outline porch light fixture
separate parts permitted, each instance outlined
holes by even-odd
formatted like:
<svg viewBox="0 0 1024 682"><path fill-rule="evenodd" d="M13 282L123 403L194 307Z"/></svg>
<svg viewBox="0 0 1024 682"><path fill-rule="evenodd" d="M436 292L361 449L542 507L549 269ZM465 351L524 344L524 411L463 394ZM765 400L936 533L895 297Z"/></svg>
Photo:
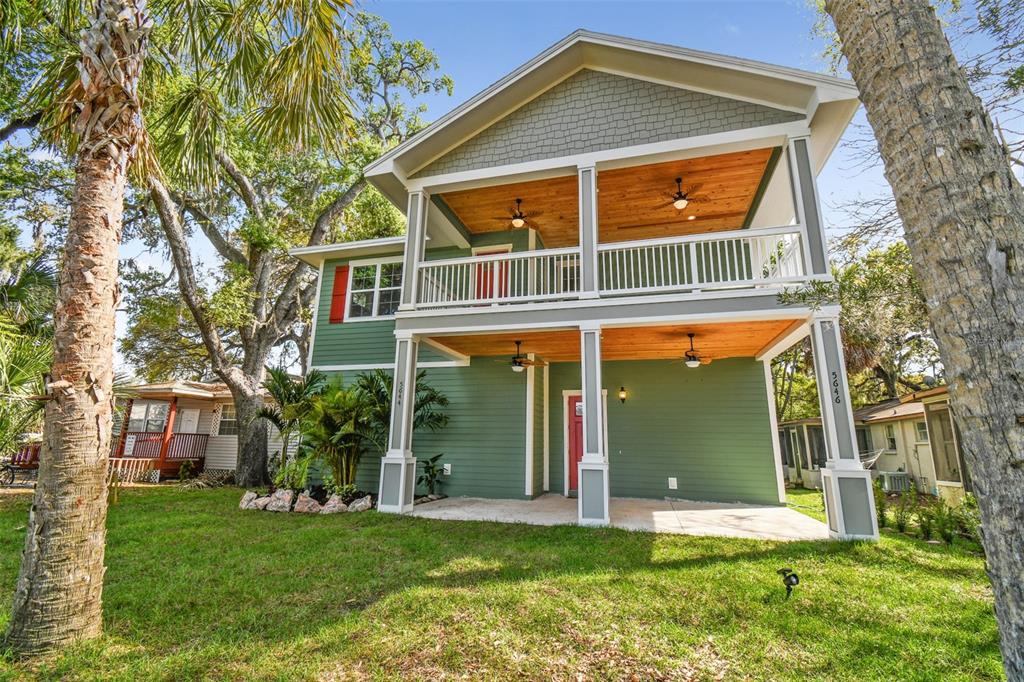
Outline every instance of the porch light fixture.
<svg viewBox="0 0 1024 682"><path fill-rule="evenodd" d="M699 357L694 349L694 340L695 334L691 332L688 335L690 343L690 349L685 354L685 363L688 368L698 368L701 363Z"/></svg>
<svg viewBox="0 0 1024 682"><path fill-rule="evenodd" d="M677 184L677 191L673 196L673 205L677 210L681 210L685 209L689 202L687 193L682 190L681 183L681 177L677 177L675 181Z"/></svg>
<svg viewBox="0 0 1024 682"><path fill-rule="evenodd" d="M618 393L618 397L621 403L624 404L627 398L627 394L626 389L621 385Z"/></svg>
<svg viewBox="0 0 1024 682"><path fill-rule="evenodd" d="M687 220L691 221L696 219L696 215L692 214L687 217Z"/></svg>
<svg viewBox="0 0 1024 682"><path fill-rule="evenodd" d="M515 198L516 208L512 214L511 224L513 228L522 228L525 224L525 215L521 210L521 198Z"/></svg>

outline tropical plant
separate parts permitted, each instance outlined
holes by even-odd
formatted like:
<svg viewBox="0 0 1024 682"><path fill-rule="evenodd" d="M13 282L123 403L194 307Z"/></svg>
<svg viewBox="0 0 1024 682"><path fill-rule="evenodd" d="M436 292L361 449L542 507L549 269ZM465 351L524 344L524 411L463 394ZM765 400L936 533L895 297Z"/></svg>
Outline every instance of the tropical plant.
<svg viewBox="0 0 1024 682"><path fill-rule="evenodd" d="M362 447L367 407L358 391L344 387L339 379L332 383L318 396L313 400L309 409L302 421L302 450L323 462L330 470L332 484L336 486L346 486L354 483Z"/></svg>
<svg viewBox="0 0 1024 682"><path fill-rule="evenodd" d="M940 497L933 503L932 508L935 530L941 539L948 544L952 544L958 531L958 520L956 510Z"/></svg>
<svg viewBox="0 0 1024 682"><path fill-rule="evenodd" d="M980 511L977 500L974 494L970 493L966 493L961 503L957 508L957 517L959 530L962 535L975 542L981 543L981 522Z"/></svg>
<svg viewBox="0 0 1024 682"><path fill-rule="evenodd" d="M439 465L439 461L443 456L443 452L430 458L418 461L422 468L422 472L417 479L417 484L425 484L427 489L427 493L432 496L436 494L437 489L442 481L443 471L443 465Z"/></svg>
<svg viewBox="0 0 1024 682"><path fill-rule="evenodd" d="M51 345L30 336L0 334L0 453L8 453L17 447L26 432L38 430L41 425L43 413L42 408L43 403L31 398L43 394L42 376L49 370L52 353Z"/></svg>
<svg viewBox="0 0 1024 682"><path fill-rule="evenodd" d="M367 407L363 435L374 450L383 455L387 451L390 422L393 381L391 374L380 368L367 373L360 374L357 378L356 387ZM449 417L444 410L449 404L448 398L426 381L426 371L421 371L417 374L416 385L416 399L414 408L413 425L414 431L422 430L437 431L445 427L449 421Z"/></svg>
<svg viewBox="0 0 1024 682"><path fill-rule="evenodd" d="M56 276L53 267L40 255L20 259L9 272L4 273L0 268L0 318L4 318L22 334L34 336L48 336L52 331L49 324L52 315L56 292Z"/></svg>
<svg viewBox="0 0 1024 682"><path fill-rule="evenodd" d="M897 504L894 511L894 523L897 530L902 533L906 532L910 521L913 517L917 506L917 499L916 492L908 490L901 493Z"/></svg>
<svg viewBox="0 0 1024 682"><path fill-rule="evenodd" d="M308 454L301 454L288 461L274 473L273 482L276 488L300 491L306 489L311 464L314 458Z"/></svg>
<svg viewBox="0 0 1024 682"><path fill-rule="evenodd" d="M289 460L289 449L292 437L297 434L303 417L309 410L313 401L322 391L326 383L326 375L318 369L310 370L302 379L295 379L286 370L278 368L267 368L267 378L262 386L272 398L273 403L264 405L257 413L257 417L268 421L276 427L281 437L282 444L277 469L283 468Z"/></svg>
<svg viewBox="0 0 1024 682"><path fill-rule="evenodd" d="M335 483L333 471L329 470L322 476L322 484L329 495L336 495L342 498L342 501L347 503L350 500L355 498L358 492L357 487L354 483L345 484Z"/></svg>
<svg viewBox="0 0 1024 682"><path fill-rule="evenodd" d="M888 501L887 496L878 479L873 482L873 492L877 518L879 528L885 528L887 525L887 511Z"/></svg>

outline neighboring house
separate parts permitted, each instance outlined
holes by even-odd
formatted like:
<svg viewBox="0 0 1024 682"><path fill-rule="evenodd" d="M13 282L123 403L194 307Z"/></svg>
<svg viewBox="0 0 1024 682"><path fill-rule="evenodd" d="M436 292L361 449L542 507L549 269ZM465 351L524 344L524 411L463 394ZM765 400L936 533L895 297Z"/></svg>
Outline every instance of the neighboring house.
<svg viewBox="0 0 1024 682"><path fill-rule="evenodd" d="M854 410L855 430L859 450L864 457L878 455L872 468L883 480L884 487L890 491L902 490L902 481L893 473L905 473L918 491L951 499L960 499L965 488L970 491L969 477L965 482L960 472L966 472L959 446L959 436L948 405L948 388L942 386ZM779 438L783 464L789 481L801 480L805 487L820 487L819 471L825 460L821 420L817 417L780 422Z"/></svg>
<svg viewBox="0 0 1024 682"><path fill-rule="evenodd" d="M123 406L115 415L112 458L128 460L122 465L136 469L141 463L159 473L161 478L176 477L183 462L190 459L196 471L233 471L236 465L237 451L237 424L232 396L225 384L188 381L174 381L133 386L129 389L133 397L124 401ZM276 429L271 426L267 453L271 456L282 447Z"/></svg>
<svg viewBox="0 0 1024 682"><path fill-rule="evenodd" d="M930 491L934 478L923 404L916 402L904 402L894 399L853 410L858 450L863 458L873 460L872 471L882 476L883 484L888 491L897 491L913 485L919 491ZM780 422L779 438L783 461L789 481L801 480L805 487L820 488L820 477L818 471L825 461L823 434L820 417Z"/></svg>
<svg viewBox="0 0 1024 682"><path fill-rule="evenodd" d="M380 511L407 512L413 505L416 458L443 453L446 494L529 500L545 493L577 496L580 524L607 525L619 496L783 504L785 495L769 367L771 358L810 335L825 394L825 500L833 536L877 538L869 473L859 465L835 306L818 309L780 302L782 288L830 276L815 179L858 107L857 91L847 79L579 30L369 165L364 174L408 218L405 237L297 248L291 252L320 271L309 365L352 381L359 372L383 367L397 376L387 456L365 459L359 469L359 486L378 489ZM450 397L450 425L439 433L411 433L416 372L426 369L430 383Z"/></svg>
<svg viewBox="0 0 1024 682"><path fill-rule="evenodd" d="M932 493L954 501L961 499L965 492L972 492L970 476L966 466L960 443L960 430L950 408L948 386L940 386L908 395L901 398L905 403L918 402L923 405L925 415L930 446L932 470Z"/></svg>

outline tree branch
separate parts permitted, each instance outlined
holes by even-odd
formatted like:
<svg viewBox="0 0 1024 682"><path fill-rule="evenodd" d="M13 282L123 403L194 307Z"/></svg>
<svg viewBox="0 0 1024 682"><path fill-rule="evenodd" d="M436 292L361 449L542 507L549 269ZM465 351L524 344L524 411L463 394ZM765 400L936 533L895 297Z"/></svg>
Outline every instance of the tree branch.
<svg viewBox="0 0 1024 682"><path fill-rule="evenodd" d="M233 246L217 228L210 216L192 200L177 193L171 193L170 195L176 203L180 205L191 215L218 253L228 261L244 265L247 261L245 256L237 247Z"/></svg>
<svg viewBox="0 0 1024 682"><path fill-rule="evenodd" d="M225 171L238 187L240 194L248 209L258 218L263 218L262 205L258 198L254 187L248 178L237 166L233 160L226 152L218 151L216 155L217 160Z"/></svg>
<svg viewBox="0 0 1024 682"><path fill-rule="evenodd" d="M39 124L42 118L42 112L38 111L27 116L13 118L2 128L0 128L0 142L4 141L15 133L21 130L33 128Z"/></svg>

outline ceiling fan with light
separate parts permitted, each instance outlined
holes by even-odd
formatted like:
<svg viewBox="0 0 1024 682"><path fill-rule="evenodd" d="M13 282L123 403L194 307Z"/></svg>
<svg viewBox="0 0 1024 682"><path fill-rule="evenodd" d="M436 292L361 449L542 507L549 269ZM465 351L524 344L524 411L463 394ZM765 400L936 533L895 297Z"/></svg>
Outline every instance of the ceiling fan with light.
<svg viewBox="0 0 1024 682"><path fill-rule="evenodd" d="M690 347L685 353L683 360L688 368L697 368L702 364L710 363L710 360L702 360L699 354L695 351L694 342L695 333L691 332L686 335L689 337Z"/></svg>
<svg viewBox="0 0 1024 682"><path fill-rule="evenodd" d="M688 187L684 192L682 185L682 177L678 177L674 179L677 186L677 191L670 195L670 200L659 206L672 206L680 212L688 207L692 209L692 205L697 199L692 195L699 188L695 186ZM687 217L688 220L695 220L697 216L692 211Z"/></svg>
<svg viewBox="0 0 1024 682"><path fill-rule="evenodd" d="M539 212L531 212L528 216L522 209L522 198L515 198L515 206L511 211L510 215L496 217L493 219L504 222L509 222L512 228L517 229L527 226L536 229L537 227L533 219L543 214Z"/></svg>
<svg viewBox="0 0 1024 682"><path fill-rule="evenodd" d="M512 357L509 365L514 372L521 372L530 366L543 366L548 363L540 360L532 360L522 353L521 348L522 340L515 341L516 349L516 353Z"/></svg>

